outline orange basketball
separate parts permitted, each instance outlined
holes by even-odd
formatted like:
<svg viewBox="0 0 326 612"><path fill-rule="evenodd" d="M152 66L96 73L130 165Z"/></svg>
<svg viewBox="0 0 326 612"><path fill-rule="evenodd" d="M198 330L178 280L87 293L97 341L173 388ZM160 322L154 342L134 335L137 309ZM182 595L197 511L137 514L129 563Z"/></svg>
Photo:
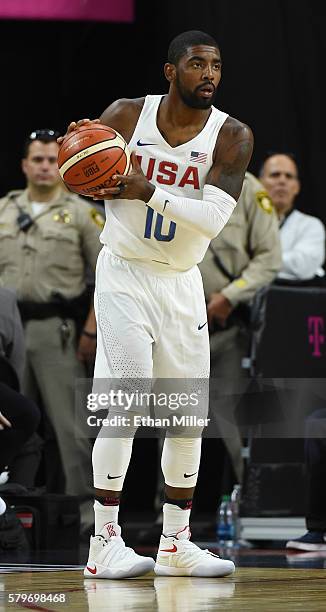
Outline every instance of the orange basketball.
<svg viewBox="0 0 326 612"><path fill-rule="evenodd" d="M60 147L58 155L58 166L61 177L70 190L79 194L89 196L95 194L100 190L115 186L119 181L111 179L114 174L128 174L130 167L130 154L127 144L121 135L113 129L104 125L92 123L78 128L65 137Z"/></svg>

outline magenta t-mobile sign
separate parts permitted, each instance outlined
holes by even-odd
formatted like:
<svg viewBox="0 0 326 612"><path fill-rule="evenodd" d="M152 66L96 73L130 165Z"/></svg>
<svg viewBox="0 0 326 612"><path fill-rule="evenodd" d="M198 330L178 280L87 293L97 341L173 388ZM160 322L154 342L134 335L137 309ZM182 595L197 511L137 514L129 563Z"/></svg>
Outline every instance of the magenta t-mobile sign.
<svg viewBox="0 0 326 612"><path fill-rule="evenodd" d="M134 0L28 0L0 0L0 18L15 19L54 20L75 20L98 21L125 22L131 22L134 18Z"/></svg>
<svg viewBox="0 0 326 612"><path fill-rule="evenodd" d="M321 357L322 355L320 350L321 346L325 342L324 327L324 318L321 316L308 316L308 326L309 342L312 346L313 349L312 356L317 357Z"/></svg>

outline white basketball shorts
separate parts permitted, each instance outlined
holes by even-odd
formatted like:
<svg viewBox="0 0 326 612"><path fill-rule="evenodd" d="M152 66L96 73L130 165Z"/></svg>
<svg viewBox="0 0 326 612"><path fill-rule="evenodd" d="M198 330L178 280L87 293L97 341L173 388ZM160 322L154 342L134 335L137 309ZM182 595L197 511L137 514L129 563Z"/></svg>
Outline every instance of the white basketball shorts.
<svg viewBox="0 0 326 612"><path fill-rule="evenodd" d="M94 378L209 378L209 342L206 309L201 275L197 265L188 271L161 275L155 271L150 271L114 255L104 246L99 254L96 272L96 284L94 300L98 329L97 349Z"/></svg>

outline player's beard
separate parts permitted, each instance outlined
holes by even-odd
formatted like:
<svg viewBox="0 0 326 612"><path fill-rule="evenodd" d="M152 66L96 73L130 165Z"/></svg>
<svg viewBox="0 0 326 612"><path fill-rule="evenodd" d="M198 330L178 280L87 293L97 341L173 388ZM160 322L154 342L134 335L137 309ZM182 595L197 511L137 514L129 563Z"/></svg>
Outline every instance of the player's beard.
<svg viewBox="0 0 326 612"><path fill-rule="evenodd" d="M216 89L211 97L206 99L205 98L201 98L196 94L203 85L198 86L194 91L190 91L183 86L180 80L178 74L176 77L176 86L181 99L185 105L191 108L200 110L204 110L210 108L213 104L215 99L216 93Z"/></svg>

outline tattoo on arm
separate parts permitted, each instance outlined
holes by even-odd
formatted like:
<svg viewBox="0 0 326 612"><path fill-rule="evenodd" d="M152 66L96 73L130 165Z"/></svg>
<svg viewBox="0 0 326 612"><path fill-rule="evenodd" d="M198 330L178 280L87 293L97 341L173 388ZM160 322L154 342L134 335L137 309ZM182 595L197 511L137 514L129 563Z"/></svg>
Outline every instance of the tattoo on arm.
<svg viewBox="0 0 326 612"><path fill-rule="evenodd" d="M239 197L242 187L244 176L252 154L252 143L246 140L233 144L229 151L232 155L232 159L227 159L221 163L221 167L217 186L231 195L236 199Z"/></svg>
<svg viewBox="0 0 326 612"><path fill-rule="evenodd" d="M219 146L216 153L216 158L207 178L207 182L223 190L237 200L240 195L243 181L246 170L250 161L253 149L253 138L251 130L246 125L237 123L236 125L232 125L227 134L223 135Z"/></svg>

